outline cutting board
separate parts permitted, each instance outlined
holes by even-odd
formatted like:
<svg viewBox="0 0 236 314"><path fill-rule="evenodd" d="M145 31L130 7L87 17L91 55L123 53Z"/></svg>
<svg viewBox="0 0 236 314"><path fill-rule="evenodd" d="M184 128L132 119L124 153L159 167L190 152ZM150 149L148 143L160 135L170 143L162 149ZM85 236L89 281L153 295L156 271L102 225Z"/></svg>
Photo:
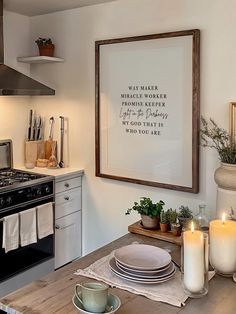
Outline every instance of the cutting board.
<svg viewBox="0 0 236 314"><path fill-rule="evenodd" d="M57 142L55 140L49 139L45 141L45 159L49 159L52 154L52 146L54 142L56 146L55 153L55 157L57 157Z"/></svg>
<svg viewBox="0 0 236 314"><path fill-rule="evenodd" d="M133 224L128 226L128 230L129 232L139 234L153 238L159 239L165 241L177 244L177 245L181 246L182 242L182 237L180 236L175 236L170 232L164 233L159 230L154 230L146 229L142 227L140 221L138 221Z"/></svg>

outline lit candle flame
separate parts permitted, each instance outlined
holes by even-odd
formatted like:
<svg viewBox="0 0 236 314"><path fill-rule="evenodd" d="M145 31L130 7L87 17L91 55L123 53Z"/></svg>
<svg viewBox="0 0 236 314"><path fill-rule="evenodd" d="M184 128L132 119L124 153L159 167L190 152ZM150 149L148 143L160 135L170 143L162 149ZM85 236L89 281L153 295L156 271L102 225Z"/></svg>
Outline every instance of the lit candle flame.
<svg viewBox="0 0 236 314"><path fill-rule="evenodd" d="M224 212L222 215L222 224L224 224L226 219L226 214Z"/></svg>
<svg viewBox="0 0 236 314"><path fill-rule="evenodd" d="M192 220L191 225L191 232L194 233L194 224Z"/></svg>

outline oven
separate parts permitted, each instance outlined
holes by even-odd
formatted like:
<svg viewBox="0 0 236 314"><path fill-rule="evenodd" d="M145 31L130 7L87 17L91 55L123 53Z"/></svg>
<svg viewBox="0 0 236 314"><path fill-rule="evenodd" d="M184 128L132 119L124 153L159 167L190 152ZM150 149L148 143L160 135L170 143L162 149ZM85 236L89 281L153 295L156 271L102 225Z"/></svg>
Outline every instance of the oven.
<svg viewBox="0 0 236 314"><path fill-rule="evenodd" d="M54 212L54 177L19 170L9 167L0 169L0 296L3 296L27 283L40 278L50 272L54 270L54 234L49 235L41 239L38 239L36 243L24 246L11 250L6 253L2 247L3 233L3 223L4 217L14 214L48 203L52 203ZM2 160L12 159L11 158L1 156L2 153L8 151L8 155L12 149L10 140L0 141L0 165ZM2 148L5 144L7 147Z"/></svg>

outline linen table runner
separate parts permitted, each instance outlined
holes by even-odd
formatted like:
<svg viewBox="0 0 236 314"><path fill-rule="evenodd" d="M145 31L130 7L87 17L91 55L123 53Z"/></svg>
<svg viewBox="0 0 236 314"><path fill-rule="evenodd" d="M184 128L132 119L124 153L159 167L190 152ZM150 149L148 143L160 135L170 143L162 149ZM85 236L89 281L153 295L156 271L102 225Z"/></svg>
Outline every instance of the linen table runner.
<svg viewBox="0 0 236 314"><path fill-rule="evenodd" d="M110 271L109 263L110 259L115 256L113 251L112 253L100 259L84 269L78 269L75 274L103 281L113 287L121 289L126 290L135 294L143 295L150 299L167 303L176 306L181 307L184 303L188 297L184 292L182 285L181 278L181 273L177 269L176 273L172 279L164 283L156 284L142 284L130 282L117 276Z"/></svg>

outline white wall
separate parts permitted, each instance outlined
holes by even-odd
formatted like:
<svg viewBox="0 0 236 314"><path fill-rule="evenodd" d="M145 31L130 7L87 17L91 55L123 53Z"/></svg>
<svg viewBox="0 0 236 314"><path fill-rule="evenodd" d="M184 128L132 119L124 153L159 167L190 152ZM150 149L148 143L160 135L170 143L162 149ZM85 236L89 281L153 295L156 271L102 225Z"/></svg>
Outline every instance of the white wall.
<svg viewBox="0 0 236 314"><path fill-rule="evenodd" d="M0 96L0 139L13 139L14 161L14 166L22 165L24 158L24 141L26 134L28 109L30 98L17 96L16 97L4 96ZM16 62L16 57L22 55L28 55L30 50L29 33L29 18L12 12L4 11L4 37L5 59L6 64L28 75L30 74L30 69L28 65L23 64Z"/></svg>
<svg viewBox="0 0 236 314"><path fill-rule="evenodd" d="M139 217L134 214L129 217L124 215L126 209L141 196L147 196L156 201L162 198L168 206L177 207L182 204L188 205L195 210L200 202L205 202L213 215L215 208L216 187L213 178L214 171L218 164L217 153L201 149L200 186L200 191L198 195L155 188L99 178L95 177L95 150L94 139L95 135L94 120L95 111L94 62L94 44L95 40L198 28L201 30L201 113L205 116L211 116L223 127L227 128L228 118L228 103L236 99L236 68L235 55L236 47L235 34L236 22L234 15L236 4L235 0L194 0L121 0L110 3L35 17L30 19L32 33L31 38L32 43L38 36L52 37L56 45L56 55L65 58L65 63L61 64L37 65L32 68L32 75L47 82L51 86L56 88L57 95L54 99L42 98L35 98L32 103L48 118L53 114L57 119L57 138L59 130L59 114L68 117L69 125L69 147L70 165L83 167L85 171L83 190L83 235L84 253L88 252L127 232L127 226Z"/></svg>

